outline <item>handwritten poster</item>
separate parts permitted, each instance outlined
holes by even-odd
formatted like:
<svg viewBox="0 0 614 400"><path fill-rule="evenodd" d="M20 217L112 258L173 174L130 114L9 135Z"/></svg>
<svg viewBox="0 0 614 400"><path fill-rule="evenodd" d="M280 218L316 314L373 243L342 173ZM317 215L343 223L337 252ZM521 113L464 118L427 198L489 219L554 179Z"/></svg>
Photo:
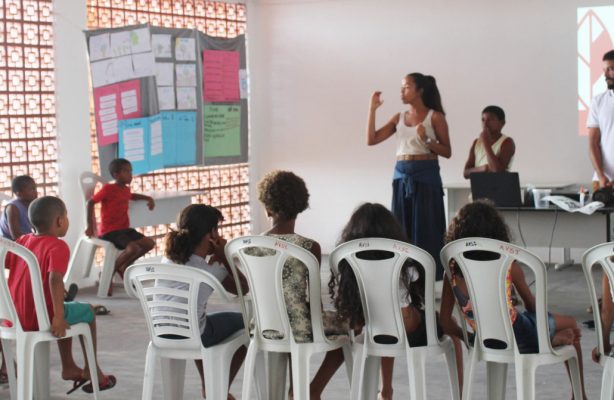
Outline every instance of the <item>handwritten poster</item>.
<svg viewBox="0 0 614 400"><path fill-rule="evenodd" d="M154 54L156 58L172 58L171 41L172 36L168 34L153 34L152 37L152 46Z"/></svg>
<svg viewBox="0 0 614 400"><path fill-rule="evenodd" d="M164 166L168 167L186 165L194 165L196 161L196 112L191 111L187 112L176 111L178 112L161 112L164 153Z"/></svg>
<svg viewBox="0 0 614 400"><path fill-rule="evenodd" d="M204 105L203 117L204 131L204 153L205 157L213 157L236 156L241 154L241 139L240 135L241 127L241 105Z"/></svg>
<svg viewBox="0 0 614 400"><path fill-rule="evenodd" d="M120 158L125 158L131 162L134 174L142 174L153 170L162 168L164 162L162 130L162 120L160 115L148 117L123 120L119 122L119 139L118 154Z"/></svg>
<svg viewBox="0 0 614 400"><path fill-rule="evenodd" d="M196 52L195 48L196 44L195 39L191 38L183 38L177 37L175 43L175 59L179 61L196 61Z"/></svg>
<svg viewBox="0 0 614 400"><path fill-rule="evenodd" d="M118 121L130 118L136 118L141 116L141 99L140 84L138 80L134 80L116 84L95 88L94 93L95 112L99 146L104 146L118 142Z"/></svg>
<svg viewBox="0 0 614 400"><path fill-rule="evenodd" d="M203 50L203 85L204 101L209 102L238 102L240 99L240 88L239 77L240 61L239 52L233 51Z"/></svg>

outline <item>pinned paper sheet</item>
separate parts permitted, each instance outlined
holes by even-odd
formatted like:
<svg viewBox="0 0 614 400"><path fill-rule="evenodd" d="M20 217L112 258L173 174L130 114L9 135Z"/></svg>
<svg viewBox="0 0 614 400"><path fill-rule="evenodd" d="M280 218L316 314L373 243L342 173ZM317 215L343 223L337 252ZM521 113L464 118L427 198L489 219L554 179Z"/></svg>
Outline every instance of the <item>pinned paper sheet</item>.
<svg viewBox="0 0 614 400"><path fill-rule="evenodd" d="M103 60L91 63L92 86L95 88L135 78L131 56L124 56Z"/></svg>
<svg viewBox="0 0 614 400"><path fill-rule="evenodd" d="M148 27L137 29L130 31L131 52L134 54L137 53L147 52L151 51L151 44L150 33L149 28Z"/></svg>
<svg viewBox="0 0 614 400"><path fill-rule="evenodd" d="M194 38L176 38L175 45L175 59L178 61L196 61L196 49L195 47L196 43Z"/></svg>
<svg viewBox="0 0 614 400"><path fill-rule="evenodd" d="M117 57L126 55L130 55L132 52L132 46L129 31L120 31L118 32L114 32L110 34L111 53L113 57Z"/></svg>
<svg viewBox="0 0 614 400"><path fill-rule="evenodd" d="M133 80L94 89L94 96L95 116L97 129L98 143L102 146L118 142L118 121L130 118L136 118L141 116L141 99L140 84L138 80Z"/></svg>
<svg viewBox="0 0 614 400"><path fill-rule="evenodd" d="M161 112L162 122L162 127L164 142L164 166L169 167L185 165L194 165L196 162L196 112L181 112Z"/></svg>
<svg viewBox="0 0 614 400"><path fill-rule="evenodd" d="M172 36L167 34L153 34L152 37L152 46L154 54L156 58L172 58L172 54L171 41Z"/></svg>
<svg viewBox="0 0 614 400"><path fill-rule="evenodd" d="M236 156L241 154L241 138L240 134L241 122L241 105L204 105L203 121L204 127L204 153L205 157L215 157Z"/></svg>
<svg viewBox="0 0 614 400"><path fill-rule="evenodd" d="M133 69L134 73L134 77L138 78L150 76L154 76L156 73L155 59L152 52L142 53L133 55L132 58Z"/></svg>
<svg viewBox="0 0 614 400"><path fill-rule="evenodd" d="M172 86L174 83L173 75L174 76L174 63L161 63L159 61L156 65L156 86Z"/></svg>
<svg viewBox="0 0 614 400"><path fill-rule="evenodd" d="M239 70L240 62L239 52L231 51L203 50L203 90L205 102L235 102L240 100Z"/></svg>
<svg viewBox="0 0 614 400"><path fill-rule="evenodd" d="M138 174L146 173L163 167L164 158L163 153L162 124L160 115L156 115L150 117L131 119L120 121L119 126L119 140L118 153L119 157L124 158L130 161L132 165L133 173Z"/></svg>
<svg viewBox="0 0 614 400"><path fill-rule="evenodd" d="M177 101L177 109L182 110L193 110L197 108L196 93L196 88L192 87L176 87Z"/></svg>
<svg viewBox="0 0 614 400"><path fill-rule="evenodd" d="M110 35L107 33L99 35L93 36L89 38L89 49L90 61L96 61L101 59L105 59L111 57L110 39Z"/></svg>
<svg viewBox="0 0 614 400"><path fill-rule="evenodd" d="M173 86L158 86L157 89L159 109L162 110L175 110L175 92Z"/></svg>
<svg viewBox="0 0 614 400"><path fill-rule="evenodd" d="M175 64L176 78L176 86L181 87L196 87L196 64Z"/></svg>

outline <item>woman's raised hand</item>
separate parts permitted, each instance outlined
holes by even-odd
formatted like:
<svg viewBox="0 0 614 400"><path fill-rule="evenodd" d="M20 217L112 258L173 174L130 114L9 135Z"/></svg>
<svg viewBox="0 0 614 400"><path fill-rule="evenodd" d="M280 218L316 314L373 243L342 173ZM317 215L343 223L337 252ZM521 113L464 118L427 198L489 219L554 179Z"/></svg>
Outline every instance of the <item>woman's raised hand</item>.
<svg viewBox="0 0 614 400"><path fill-rule="evenodd" d="M380 97L382 92L380 91L376 91L372 94L370 104L371 111L376 109L383 104L383 99L382 101Z"/></svg>
<svg viewBox="0 0 614 400"><path fill-rule="evenodd" d="M426 128L424 127L422 123L420 123L416 125L416 130L419 137L422 142L426 142L427 138L426 132Z"/></svg>

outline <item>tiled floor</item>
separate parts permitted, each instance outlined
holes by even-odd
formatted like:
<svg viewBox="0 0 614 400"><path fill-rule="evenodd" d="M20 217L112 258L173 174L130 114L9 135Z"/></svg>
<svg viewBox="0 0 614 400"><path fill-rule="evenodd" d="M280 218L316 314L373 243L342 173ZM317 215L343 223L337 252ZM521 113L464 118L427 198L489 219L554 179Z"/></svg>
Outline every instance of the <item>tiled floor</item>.
<svg viewBox="0 0 614 400"><path fill-rule="evenodd" d="M127 297L119 286L112 299L100 301L96 298L93 288L82 290L77 300L106 305L111 311L110 315L98 318L100 364L105 372L114 374L118 380L117 387L107 392L101 392L101 399L138 399L141 395L145 353L148 342L148 335L140 307L135 300ZM580 322L591 317L586 311L588 302L586 285L581 269L576 266L562 271L549 271L549 302L551 311L575 316ZM537 399L563 399L571 397L568 378L562 365L539 367L537 375ZM588 396L592 399L599 398L601 379L601 368L590 360L590 351L595 343L595 332L583 327L582 345ZM447 374L442 360L431 360L427 365L428 399L446 399L450 397ZM52 346L51 387L51 399L88 399L92 397L80 391L67 396L63 393L71 387L69 382L61 381L57 349ZM344 369L340 369L325 391L323 399L349 399L349 385ZM408 399L407 368L399 361L396 365L394 379L395 399ZM185 399L200 399L199 380L195 369L189 364L186 374ZM486 399L485 388L485 371L482 366L477 372L474 399ZM515 386L512 366L508 371L507 398L515 398ZM240 399L242 370L230 391ZM154 398L161 399L161 382L158 374ZM9 399L8 386L0 389L0 399ZM312 361L312 374L319 365L322 357L314 357ZM80 356L80 352L75 346L75 354ZM323 277L323 282L327 283L327 277Z"/></svg>

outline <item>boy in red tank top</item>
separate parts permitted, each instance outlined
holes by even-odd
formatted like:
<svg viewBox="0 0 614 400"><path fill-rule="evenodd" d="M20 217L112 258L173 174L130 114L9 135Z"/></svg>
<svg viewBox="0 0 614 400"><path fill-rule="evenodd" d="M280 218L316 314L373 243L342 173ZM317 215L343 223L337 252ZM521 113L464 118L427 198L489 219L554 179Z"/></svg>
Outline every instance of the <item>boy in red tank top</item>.
<svg viewBox="0 0 614 400"><path fill-rule="evenodd" d="M87 227L85 234L89 237L96 236L96 224L94 210L94 204L101 202L101 221L98 234L99 238L109 241L122 251L117 258L115 264L115 270L123 279L123 274L126 268L139 258L151 250L155 244L151 238L146 237L134 229L130 227L128 208L130 200L146 200L150 211L155 205L153 198L142 194L132 193L129 186L132 180L132 167L129 161L123 158L113 159L109 166L109 170L115 182L105 184L87 203ZM109 287L109 295L112 295L112 287Z"/></svg>

